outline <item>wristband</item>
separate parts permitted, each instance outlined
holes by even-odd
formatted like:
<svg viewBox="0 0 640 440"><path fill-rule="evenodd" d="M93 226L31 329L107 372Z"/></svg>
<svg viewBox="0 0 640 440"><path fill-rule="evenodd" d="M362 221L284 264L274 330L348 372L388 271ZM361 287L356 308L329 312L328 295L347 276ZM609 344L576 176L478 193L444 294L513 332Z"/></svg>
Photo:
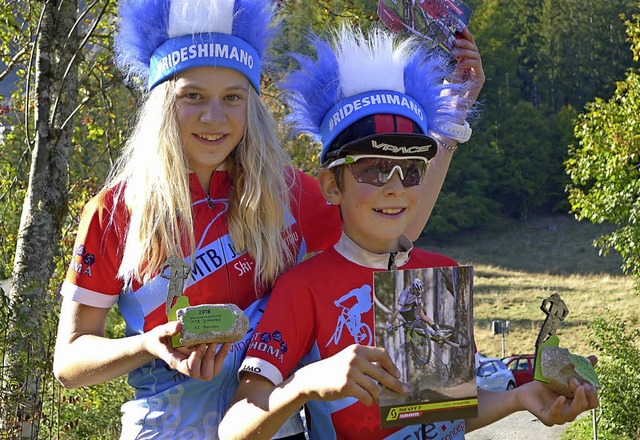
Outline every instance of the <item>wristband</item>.
<svg viewBox="0 0 640 440"><path fill-rule="evenodd" d="M463 125L447 122L443 124L442 130L448 138L455 140L461 143L467 142L471 138L472 130L466 120Z"/></svg>
<svg viewBox="0 0 640 440"><path fill-rule="evenodd" d="M458 144L457 144L454 146L452 146L441 140L438 141L439 146L453 153L457 150L458 146Z"/></svg>

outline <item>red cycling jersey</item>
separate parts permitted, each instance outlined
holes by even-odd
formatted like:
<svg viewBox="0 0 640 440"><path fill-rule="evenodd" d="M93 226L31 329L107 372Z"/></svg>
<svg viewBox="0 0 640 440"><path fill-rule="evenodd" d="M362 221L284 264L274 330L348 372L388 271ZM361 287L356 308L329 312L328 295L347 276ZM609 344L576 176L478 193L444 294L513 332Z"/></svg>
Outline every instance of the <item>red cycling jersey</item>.
<svg viewBox="0 0 640 440"><path fill-rule="evenodd" d="M194 173L189 175L196 243L197 247L191 271L185 281L184 295L188 297L191 305L210 303L234 303L244 309L251 322L251 328L247 336L235 344L225 359L222 370L212 381L206 382L188 377L173 370L159 358L129 373L129 384L135 388L136 399L123 404L123 438L180 438L188 434L196 438L217 438L217 427L237 387L237 371L249 340L264 308L267 287L256 288L254 281L255 262L247 252L234 247L228 232L227 219L231 181L226 172L213 172L208 197ZM158 275L142 285L136 281L126 286L118 276L129 218L127 208L121 200L113 201L118 187L103 191L88 203L82 214L72 260L61 292L64 297L89 306L108 308L117 303L126 323L126 335L141 334L167 321L165 305L169 280ZM338 240L341 226L338 209L325 203L316 180L297 171L290 174L296 178L291 191L292 204L287 215L283 236L299 262L307 253L323 250ZM185 264L192 265L190 256L185 259Z"/></svg>
<svg viewBox="0 0 640 440"><path fill-rule="evenodd" d="M255 332L239 374L246 371L264 376L277 385L299 365L331 357L354 343L373 345L373 340L357 341L347 328L337 331L347 296L353 300L366 298L366 303L361 308L361 324L374 330L373 291L373 272L388 268L389 255L372 254L360 248L344 234L338 244L298 265L277 280L263 318ZM394 439L421 438L454 440L464 438L464 421L441 422L381 430L379 408L375 403L368 407L354 397L330 402L308 401L310 434L310 439ZM398 269L457 266L452 258L418 249L410 249L395 256Z"/></svg>

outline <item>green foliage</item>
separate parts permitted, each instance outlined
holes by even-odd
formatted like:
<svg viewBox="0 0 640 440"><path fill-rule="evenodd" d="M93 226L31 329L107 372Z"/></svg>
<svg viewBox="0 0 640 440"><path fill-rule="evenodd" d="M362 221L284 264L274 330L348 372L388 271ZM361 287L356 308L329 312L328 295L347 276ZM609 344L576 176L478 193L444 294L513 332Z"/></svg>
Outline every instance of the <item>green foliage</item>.
<svg viewBox="0 0 640 440"><path fill-rule="evenodd" d="M493 184L489 186L491 198L502 203L503 209L507 214L524 218L547 202L550 183L546 181L561 171L562 161L557 159L567 148L563 145L558 145L555 140L559 135L553 131L549 119L527 102L521 101L511 108L510 116L504 119L497 131L499 154L494 165Z"/></svg>
<svg viewBox="0 0 640 440"><path fill-rule="evenodd" d="M638 26L637 22L635 23L629 20L625 20L625 24L627 27L627 31L628 39L631 44L631 50L633 54L633 60L637 62L640 60L640 26Z"/></svg>
<svg viewBox="0 0 640 440"><path fill-rule="evenodd" d="M572 209L580 219L587 219L593 222L611 222L619 227L614 231L600 238L597 243L604 254L613 249L620 253L624 262L623 269L640 281L640 227L638 222L640 214L640 74L636 71L629 71L626 81L618 83L614 96L610 100L598 99L586 106L586 113L580 116L574 132L580 143L570 149L570 156L565 165L571 180L569 199ZM637 48L640 16L636 16L635 24L629 23L630 28L629 35L637 39L633 41Z"/></svg>
<svg viewBox="0 0 640 440"><path fill-rule="evenodd" d="M61 389L57 383L51 383L51 389L47 391L53 400L45 402L45 412L53 415L55 419L51 420L47 419L41 424L40 438L81 439L113 439L119 437L121 429L120 419L121 415L120 406L133 397L132 389L126 382L126 378L123 376L109 382L93 386L70 390Z"/></svg>
<svg viewBox="0 0 640 440"><path fill-rule="evenodd" d="M591 345L597 350L599 361L596 367L599 379L602 385L599 391L601 414L598 430L611 434L613 438L640 438L640 413L637 409L637 403L640 398L640 384L637 380L640 375L640 347L638 343L640 336L640 330L637 326L637 322L627 323L619 320L602 318L594 321L592 327L594 338Z"/></svg>
<svg viewBox="0 0 640 440"><path fill-rule="evenodd" d="M566 209L564 188L568 179L564 175L562 166L567 154L566 146L572 138L571 122L575 115L575 110L566 107L557 113L547 114L534 107L531 103L522 100L510 106L510 110L501 119L488 115L475 128L475 134L470 142L461 146L454 158L434 214L445 219L449 225L460 224L449 232L488 224L499 215L522 219L528 218L531 214ZM432 216L427 227L427 233L436 232L431 223L436 219ZM472 221L460 222L460 216L473 217ZM460 208L466 205L473 208L466 212ZM451 203L450 197L456 197L459 203Z"/></svg>
<svg viewBox="0 0 640 440"><path fill-rule="evenodd" d="M547 78L540 79L549 83L547 101L553 98L552 107L569 104L579 108L591 97L602 93L608 94L614 85L611 79L619 78L630 64L626 56L627 46L625 41L623 24L619 17L621 13L639 10L636 1L599 2L590 0L567 0L563 2L545 1L545 16L548 20L541 21L538 34L542 37L542 57L539 72L546 72ZM596 40L590 37L594 34L601 36Z"/></svg>
<svg viewBox="0 0 640 440"><path fill-rule="evenodd" d="M560 2L541 0L485 0L472 3L475 12L469 25L480 49L487 79L481 95L480 120L474 125L474 134L470 142L460 147L461 151L454 160L441 198L454 188L456 193L473 194L472 185L481 187L474 192L498 203L489 213L526 219L531 213L566 211L568 207L564 188L568 182L561 165L567 157L567 145L574 142L572 129L576 111L597 94L606 92L631 64L623 55L628 47L624 39L624 25L618 14L639 10L636 1L607 2L590 1L587 8L582 0L564 0ZM458 178L469 174L468 167L485 170L471 179ZM438 214L449 219L459 214L454 211L445 211L438 205ZM464 150L473 150L470 155L463 157Z"/></svg>
<svg viewBox="0 0 640 440"><path fill-rule="evenodd" d="M17 145L13 140L18 134L19 128L5 138L5 144L0 146L0 279L4 280L10 278L15 253L20 216L28 179L20 176L26 174L25 165L21 159L21 151L14 149Z"/></svg>
<svg viewBox="0 0 640 440"><path fill-rule="evenodd" d="M634 0L621 0L613 2L606 2L595 0L521 0L512 1L500 0L497 6L505 9L512 32L512 40L519 55L518 75L521 82L522 97L537 106L547 107L554 112L568 104L579 109L594 96L611 91L613 84L612 79L619 78L630 65L626 55L627 46L624 35L624 26L619 14L637 12L639 4Z"/></svg>
<svg viewBox="0 0 640 440"><path fill-rule="evenodd" d="M44 391L48 398L44 403L44 421L41 425L40 438L80 439L111 439L119 437L121 429L121 405L133 398L133 389L127 384L126 376L122 376L117 379L93 386L67 390L63 388L54 380L49 383ZM107 317L105 336L112 338L119 338L124 337L124 322L117 309L111 309Z"/></svg>
<svg viewBox="0 0 640 440"><path fill-rule="evenodd" d="M594 439L593 430L593 414L592 412L587 415L578 419L574 422L570 424L561 437L564 440L590 440ZM612 434L608 431L602 430L599 426L596 428L597 432L597 440L635 440L628 436L623 434ZM599 421L600 411L596 409L596 417Z"/></svg>
<svg viewBox="0 0 640 440"><path fill-rule="evenodd" d="M5 131L4 141L0 141L0 279L6 279L10 277L14 256L21 210L28 179L30 152L28 146L24 140L26 133L24 122L24 115L28 105L24 98L24 93L17 89L13 90L9 87L3 87L7 96L0 96L0 125L14 128L9 134ZM24 65L32 46L29 29L38 13L38 7L12 2L3 2L0 6L0 75L4 76L3 85L10 81L16 81L18 85L24 82L26 72Z"/></svg>
<svg viewBox="0 0 640 440"><path fill-rule="evenodd" d="M123 141L130 121L122 115L132 115L137 97L124 86L114 67L110 47L115 23L112 18L115 12L116 2L105 0L87 5L78 24L80 38L87 37L86 44L75 58L79 71L78 99L73 118L64 123L73 125L72 145L69 151L69 208L60 244L54 244L59 252L50 282L49 292L57 292L68 266L80 210L101 185ZM0 62L0 77L12 81L1 90L11 90L11 99L3 102L0 124L15 127L4 139L0 152L0 278L8 278L11 272L23 202L27 186L33 141L34 94L32 89L36 72L29 60L42 2L4 2L0 8L0 35L7 36L1 39ZM27 333L32 341L46 347L48 356L41 359L21 359L17 353L11 353L12 364L20 365L25 373L39 371L41 381L38 386L42 397L43 407L41 413L24 415L40 421L40 437L91 438L115 438L120 426L119 404L131 397L131 391L123 379L85 390L62 390L52 374L53 343L57 324L57 307L53 307L54 293L43 299L43 305L32 305L33 309L47 314L46 321L36 334ZM4 339L9 326L20 332L19 308L9 304L3 293L0 318L0 359L6 356ZM6 398L3 403L15 420L20 416L20 400L10 401ZM108 332L121 331L121 325L110 318ZM5 383L10 391L17 384Z"/></svg>
<svg viewBox="0 0 640 440"><path fill-rule="evenodd" d="M460 196L454 192L442 194L437 206L434 210L429 220L426 230L426 235L433 240L438 241L440 236L444 234L451 234L464 229L471 229L479 227L496 219L492 213L492 209L496 204L491 200L480 196L468 195Z"/></svg>

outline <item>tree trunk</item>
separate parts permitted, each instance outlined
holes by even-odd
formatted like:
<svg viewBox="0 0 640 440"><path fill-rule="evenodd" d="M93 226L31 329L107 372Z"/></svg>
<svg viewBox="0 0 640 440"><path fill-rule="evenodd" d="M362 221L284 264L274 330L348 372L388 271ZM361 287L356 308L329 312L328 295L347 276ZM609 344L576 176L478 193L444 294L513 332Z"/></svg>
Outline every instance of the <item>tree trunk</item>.
<svg viewBox="0 0 640 440"><path fill-rule="evenodd" d="M53 313L54 292L48 292L48 284L54 270L63 220L67 209L68 179L68 161L73 125L68 121L77 100L77 64L73 60L79 45L74 25L77 14L77 0L47 0L41 2L43 10L36 49L34 90L26 92L34 101L34 136L26 141L33 143L28 190L24 202L15 256L10 294L12 319L9 324L3 375L0 426L0 432L6 432L12 438L37 438L42 411L41 393L44 381L51 377L50 353L55 337Z"/></svg>

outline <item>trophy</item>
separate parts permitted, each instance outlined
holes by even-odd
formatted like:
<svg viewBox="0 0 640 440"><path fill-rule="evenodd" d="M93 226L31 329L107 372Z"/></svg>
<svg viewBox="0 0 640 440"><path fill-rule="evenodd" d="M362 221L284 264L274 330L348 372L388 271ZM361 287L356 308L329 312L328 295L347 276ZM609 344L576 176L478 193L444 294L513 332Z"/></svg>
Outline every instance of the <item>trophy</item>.
<svg viewBox="0 0 640 440"><path fill-rule="evenodd" d="M162 267L161 276L169 281L166 304L166 311L168 320L173 321L177 320L182 324L180 333L172 337L172 346L176 348L181 346L190 347L200 344L231 342L239 341L247 332L249 325L249 321L242 310L236 304L206 304L191 306L188 297L183 295L184 283L190 272L190 267L181 259L176 256L170 256Z"/></svg>
<svg viewBox="0 0 640 440"><path fill-rule="evenodd" d="M560 339L556 334L561 322L565 319L569 312L568 308L557 292L543 300L540 308L547 315L536 340L536 351L534 373L534 378L539 381L545 383L556 392L570 398L574 397L569 385L570 378L576 378L581 384L589 383L596 388L600 386L596 373L590 361L585 357L571 353L567 348L560 348Z"/></svg>

